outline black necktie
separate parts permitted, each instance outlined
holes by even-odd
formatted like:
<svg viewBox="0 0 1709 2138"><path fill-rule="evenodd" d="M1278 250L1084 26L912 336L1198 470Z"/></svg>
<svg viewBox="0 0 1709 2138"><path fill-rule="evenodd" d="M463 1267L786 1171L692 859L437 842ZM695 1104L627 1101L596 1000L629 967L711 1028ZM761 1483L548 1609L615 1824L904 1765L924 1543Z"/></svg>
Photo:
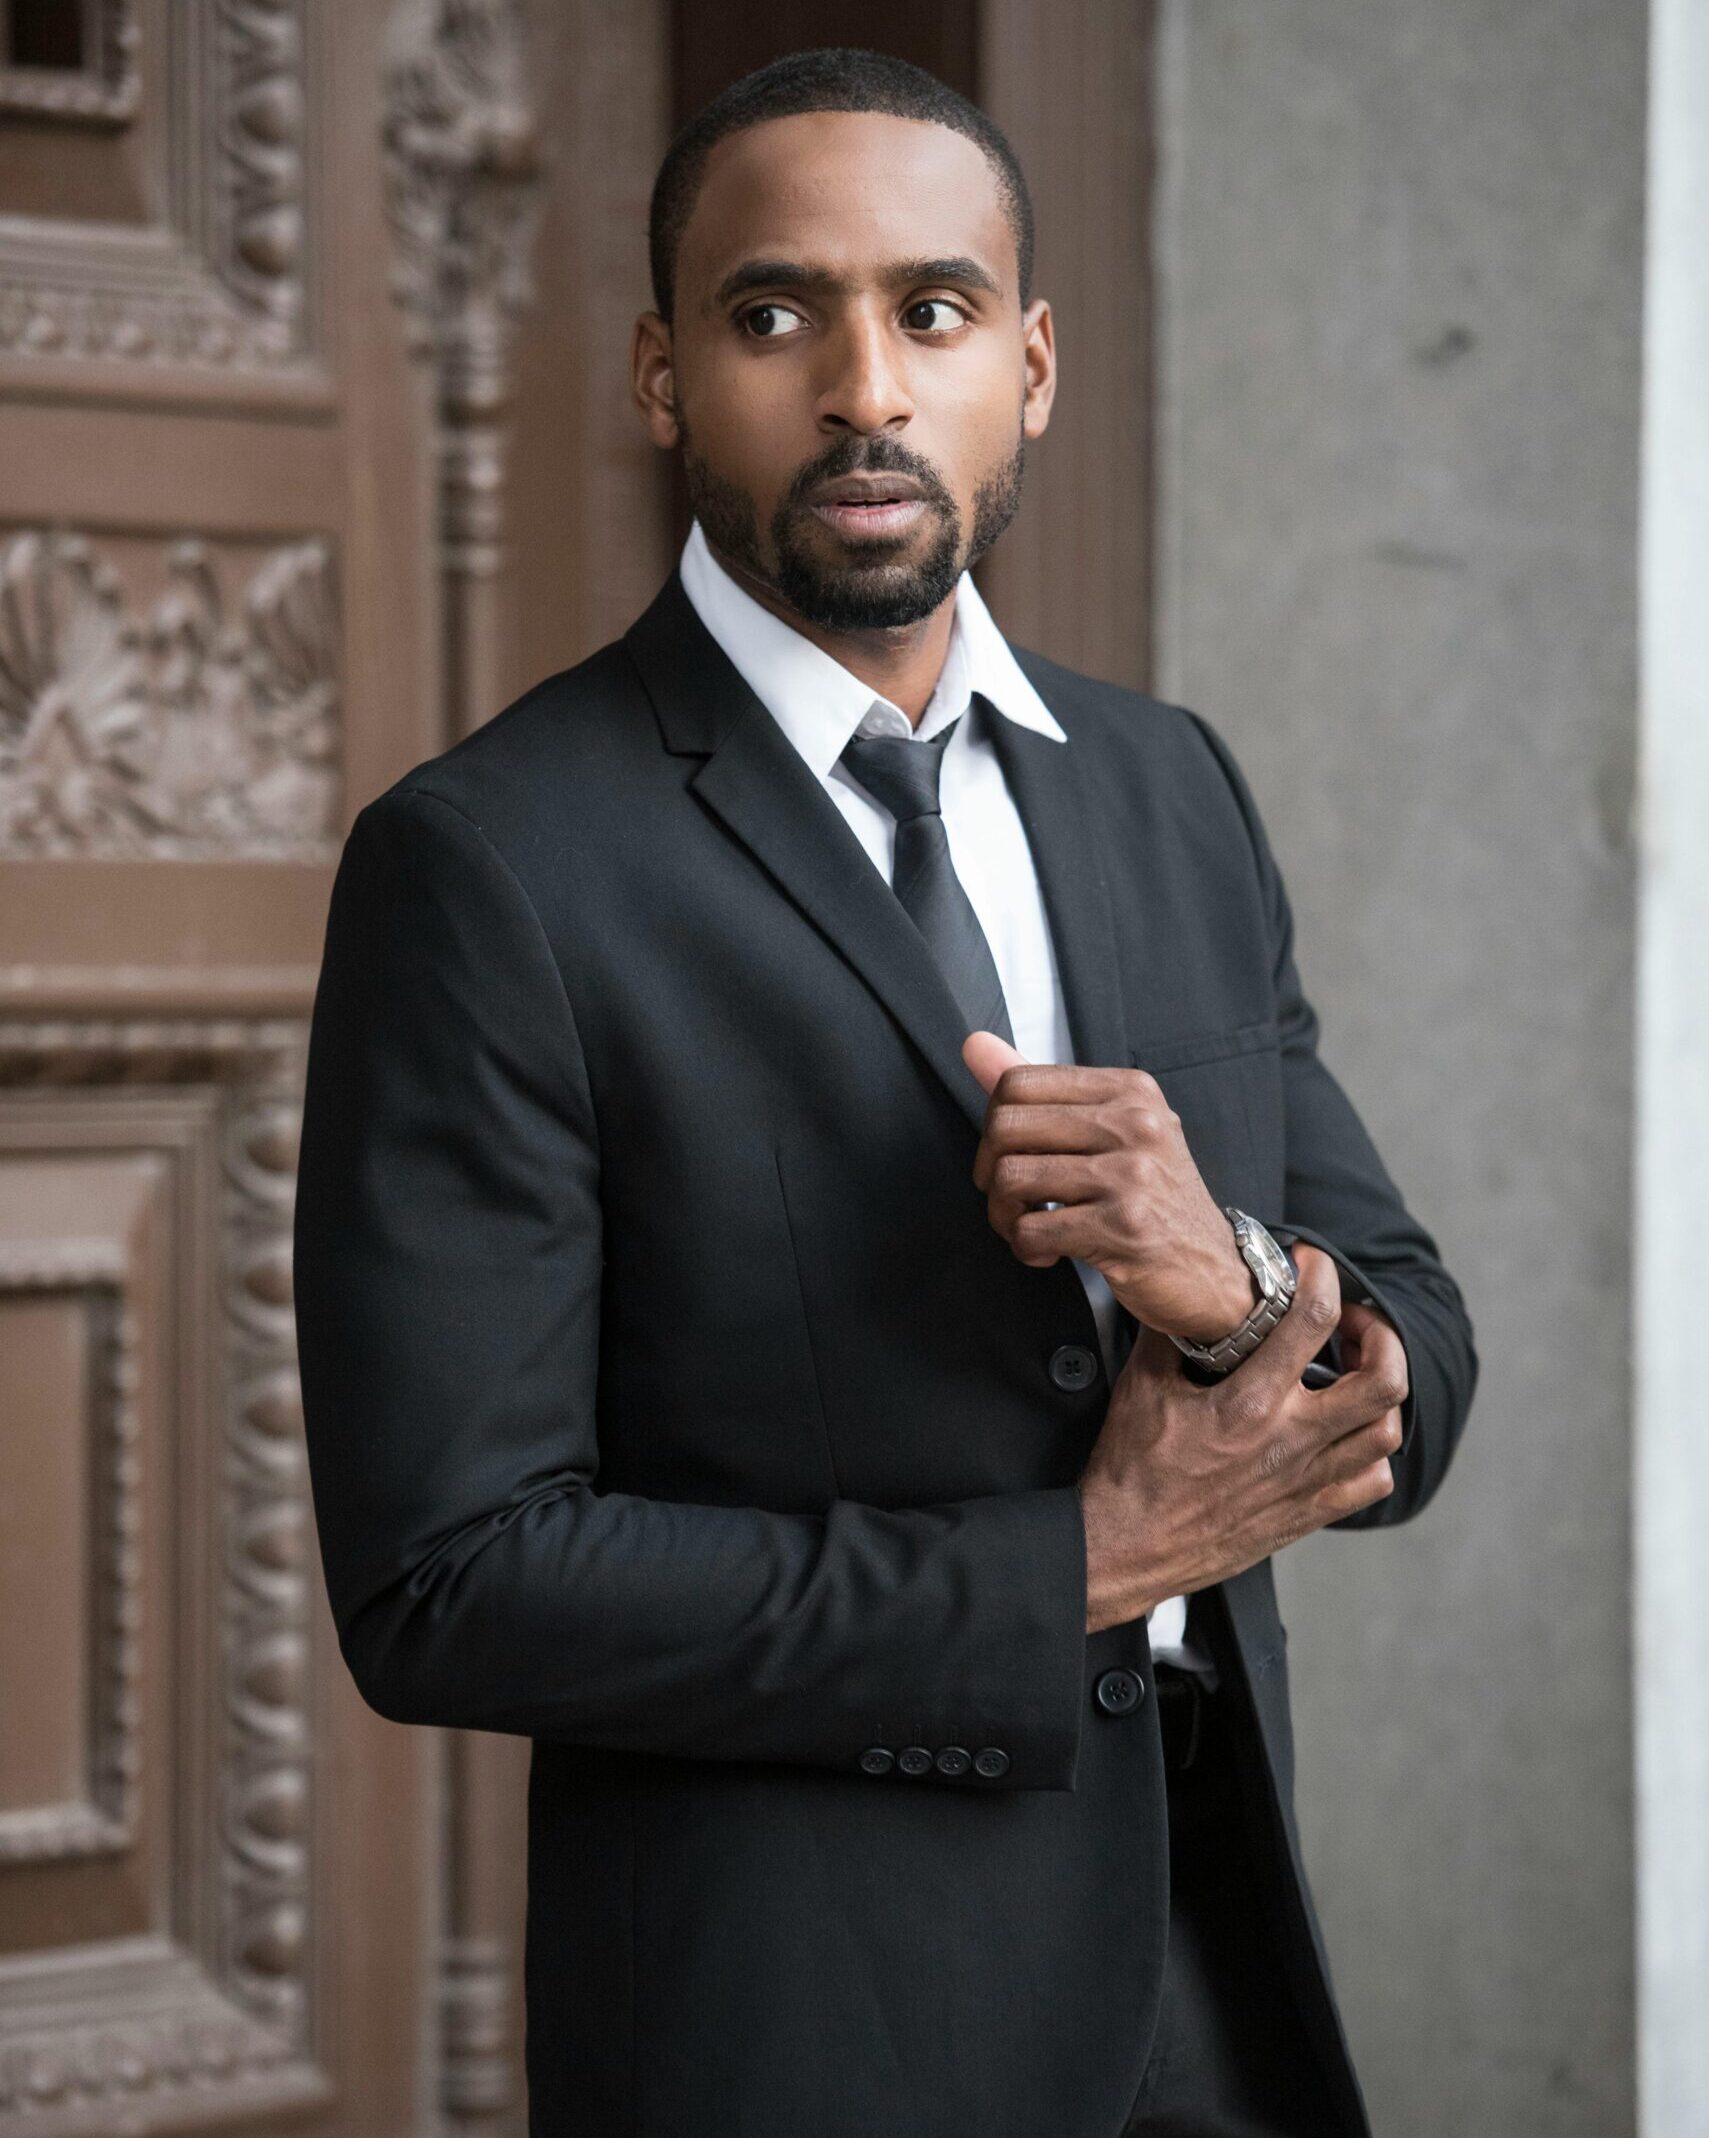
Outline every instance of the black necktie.
<svg viewBox="0 0 1709 2138"><path fill-rule="evenodd" d="M973 906L954 870L938 800L943 750L959 720L931 739L853 736L840 759L858 783L897 819L892 888L935 956L964 1014L968 1030L990 1029L1013 1044L1013 1033L995 961Z"/></svg>

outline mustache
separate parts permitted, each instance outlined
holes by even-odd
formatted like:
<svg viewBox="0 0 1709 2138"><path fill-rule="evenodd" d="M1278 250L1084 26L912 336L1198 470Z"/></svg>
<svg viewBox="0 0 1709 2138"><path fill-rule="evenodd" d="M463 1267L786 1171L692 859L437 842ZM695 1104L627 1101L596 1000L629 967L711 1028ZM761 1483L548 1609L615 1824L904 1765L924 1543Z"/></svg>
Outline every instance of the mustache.
<svg viewBox="0 0 1709 2138"><path fill-rule="evenodd" d="M785 511L803 505L809 493L821 483L858 472L906 474L919 483L926 501L942 511L954 511L954 501L942 477L931 463L898 440L882 435L864 439L853 434L835 439L826 451L802 467L792 480L784 501Z"/></svg>

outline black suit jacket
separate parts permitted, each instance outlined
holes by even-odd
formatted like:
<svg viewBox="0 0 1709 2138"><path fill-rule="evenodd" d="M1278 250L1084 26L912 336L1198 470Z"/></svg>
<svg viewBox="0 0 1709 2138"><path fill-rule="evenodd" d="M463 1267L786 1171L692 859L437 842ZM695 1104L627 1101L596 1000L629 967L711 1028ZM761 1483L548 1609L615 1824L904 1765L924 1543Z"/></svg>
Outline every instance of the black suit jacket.
<svg viewBox="0 0 1709 2138"><path fill-rule="evenodd" d="M1085 1636L1084 1539L1075 1484L1108 1402L1101 1366L1079 1386L1063 1347L1098 1354L1092 1311L1071 1263L1025 1268L993 1230L970 1173L986 1097L959 1057L964 1028L930 953L838 811L697 618L675 574L623 640L544 682L360 811L337 871L311 1036L296 1226L297 1310L313 1499L342 1651L366 1700L396 1720L531 1736L526 2066L536 2132L583 2138L1113 2138L1137 2088L1158 2003L1166 1919L1166 1812L1154 1698L1111 1716L1092 1692L1112 1664L1151 1678L1143 1620ZM1213 1194L1329 1247L1403 1333L1413 1379L1393 1494L1343 1527L1387 1526L1418 1513L1444 1476L1476 1371L1461 1298L1325 1066L1294 968L1287 901L1248 793L1223 744L1193 715L1020 653L1069 742L990 723L1037 862L1079 1061L1144 1065L1161 1079ZM1261 1757L1266 1805L1292 1870L1300 1989L1354 2132L1365 2129L1297 1850L1284 1635L1267 1560L1208 1592ZM915 1777L868 1754L915 1746L989 1756Z"/></svg>

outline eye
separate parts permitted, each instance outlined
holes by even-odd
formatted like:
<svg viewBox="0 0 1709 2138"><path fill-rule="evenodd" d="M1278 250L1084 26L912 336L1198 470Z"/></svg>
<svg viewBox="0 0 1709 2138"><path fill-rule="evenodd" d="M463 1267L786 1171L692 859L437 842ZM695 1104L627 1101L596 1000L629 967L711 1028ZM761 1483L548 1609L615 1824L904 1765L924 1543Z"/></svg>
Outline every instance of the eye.
<svg viewBox="0 0 1709 2138"><path fill-rule="evenodd" d="M948 315L945 323L934 327L929 320L923 323L927 332L946 332L966 322L967 316L960 308L943 299L915 300L907 307L903 317L911 323L921 324L914 319L916 314L938 312Z"/></svg>
<svg viewBox="0 0 1709 2138"><path fill-rule="evenodd" d="M792 308L775 302L755 306L740 317L741 330L755 338L770 339L782 338L796 329L781 322L794 321L803 325L802 316Z"/></svg>

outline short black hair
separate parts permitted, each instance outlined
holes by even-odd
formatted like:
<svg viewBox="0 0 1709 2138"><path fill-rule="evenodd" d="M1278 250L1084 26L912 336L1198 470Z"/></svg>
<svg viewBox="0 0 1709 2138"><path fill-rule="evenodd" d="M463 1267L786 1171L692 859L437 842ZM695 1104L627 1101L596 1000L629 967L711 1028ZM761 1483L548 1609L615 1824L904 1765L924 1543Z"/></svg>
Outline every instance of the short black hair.
<svg viewBox="0 0 1709 2138"><path fill-rule="evenodd" d="M945 125L976 142L993 166L1016 239L1019 295L1023 309L1030 300L1034 239L1033 208L1021 165L1001 129L980 108L926 70L897 57L860 48L818 47L786 55L730 84L691 118L668 145L651 194L648 236L655 309L668 324L673 319L675 259L713 147L724 138L766 120L823 111L883 113Z"/></svg>

